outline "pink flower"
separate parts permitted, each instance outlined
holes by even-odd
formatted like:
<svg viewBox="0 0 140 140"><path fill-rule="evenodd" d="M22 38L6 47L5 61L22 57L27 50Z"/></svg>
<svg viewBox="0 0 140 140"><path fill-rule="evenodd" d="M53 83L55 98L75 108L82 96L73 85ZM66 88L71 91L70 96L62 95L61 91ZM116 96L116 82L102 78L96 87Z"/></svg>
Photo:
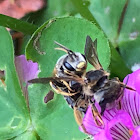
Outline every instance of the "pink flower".
<svg viewBox="0 0 140 140"><path fill-rule="evenodd" d="M21 18L26 14L30 12L33 12L38 10L44 7L45 5L45 0L1 0L0 3L0 14L2 14L10 16L16 18Z"/></svg>
<svg viewBox="0 0 140 140"><path fill-rule="evenodd" d="M83 120L83 123L88 133L89 133L94 136L94 140L140 140L140 85L140 69L130 74L129 73L129 77L127 85L135 89L137 91L134 91L126 89L124 91L124 95L121 100L122 107L121 110L118 110L118 109L114 107L113 109L105 111L103 116L102 116L105 126L104 124L104 128L102 127L97 127L94 122L91 112L91 108L89 107ZM127 76L124 80L124 83L126 83Z"/></svg>
<svg viewBox="0 0 140 140"><path fill-rule="evenodd" d="M20 55L20 56L15 57L15 63L16 69L19 79L20 84L24 95L28 105L28 91L27 89L28 85L28 81L32 79L36 78L39 72L38 68L38 64L31 61L32 60L27 61L24 55Z"/></svg>

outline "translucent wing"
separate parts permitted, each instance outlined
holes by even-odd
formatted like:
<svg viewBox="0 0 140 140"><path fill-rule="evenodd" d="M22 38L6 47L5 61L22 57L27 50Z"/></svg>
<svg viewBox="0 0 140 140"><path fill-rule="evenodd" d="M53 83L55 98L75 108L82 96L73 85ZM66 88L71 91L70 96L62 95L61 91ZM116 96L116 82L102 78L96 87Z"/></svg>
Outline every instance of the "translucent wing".
<svg viewBox="0 0 140 140"><path fill-rule="evenodd" d="M51 81L58 81L62 80L69 81L76 81L82 84L83 84L84 80L83 82L82 78L68 77L59 77L61 78L55 77L49 77L45 78L39 78L33 79L28 81L28 83L39 83L46 84L50 82Z"/></svg>
<svg viewBox="0 0 140 140"><path fill-rule="evenodd" d="M89 35L88 37L87 35L86 39L85 50L85 55L89 63L95 67L95 69L103 69L99 61L97 54L97 40L96 38L93 42L92 40Z"/></svg>

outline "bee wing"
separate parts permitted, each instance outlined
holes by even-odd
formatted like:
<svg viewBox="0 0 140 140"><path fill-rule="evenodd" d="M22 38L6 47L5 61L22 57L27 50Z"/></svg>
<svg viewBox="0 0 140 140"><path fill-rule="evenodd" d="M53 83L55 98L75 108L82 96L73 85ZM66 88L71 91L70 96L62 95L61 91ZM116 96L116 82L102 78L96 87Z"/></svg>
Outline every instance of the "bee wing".
<svg viewBox="0 0 140 140"><path fill-rule="evenodd" d="M28 81L28 83L39 83L46 84L50 82L51 81L58 81L62 80L69 81L75 81L79 83L83 84L83 79L82 78L70 77L49 77L45 78L39 78L33 79Z"/></svg>
<svg viewBox="0 0 140 140"><path fill-rule="evenodd" d="M40 83L45 84L49 83L49 82L54 80L54 77L49 77L45 78L36 78L28 81L28 83Z"/></svg>
<svg viewBox="0 0 140 140"><path fill-rule="evenodd" d="M92 40L89 35L88 37L87 35L86 39L85 50L85 55L89 63L95 67L95 69L103 69L99 61L97 53L97 40L96 38L93 42Z"/></svg>

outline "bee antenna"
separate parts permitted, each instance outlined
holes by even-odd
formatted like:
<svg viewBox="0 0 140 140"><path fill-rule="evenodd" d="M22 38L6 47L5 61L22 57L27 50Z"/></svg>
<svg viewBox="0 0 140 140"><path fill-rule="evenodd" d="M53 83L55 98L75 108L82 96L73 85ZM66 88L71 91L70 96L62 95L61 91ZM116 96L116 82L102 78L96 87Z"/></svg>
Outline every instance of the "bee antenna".
<svg viewBox="0 0 140 140"><path fill-rule="evenodd" d="M53 42L59 46L61 47L59 48L54 48L57 50L61 50L67 53L68 53L68 54L72 60L74 55L74 57L77 57L77 55L72 51L65 47L65 46L61 44L56 41Z"/></svg>
<svg viewBox="0 0 140 140"><path fill-rule="evenodd" d="M129 79L129 75L125 78L127 78L125 84L121 82L120 83L123 88L123 92L125 88L133 91L137 91L131 87L127 86L127 84Z"/></svg>
<svg viewBox="0 0 140 140"><path fill-rule="evenodd" d="M70 50L63 45L59 43L56 41L53 42L61 48L55 48L55 49L64 51L64 52L68 53Z"/></svg>

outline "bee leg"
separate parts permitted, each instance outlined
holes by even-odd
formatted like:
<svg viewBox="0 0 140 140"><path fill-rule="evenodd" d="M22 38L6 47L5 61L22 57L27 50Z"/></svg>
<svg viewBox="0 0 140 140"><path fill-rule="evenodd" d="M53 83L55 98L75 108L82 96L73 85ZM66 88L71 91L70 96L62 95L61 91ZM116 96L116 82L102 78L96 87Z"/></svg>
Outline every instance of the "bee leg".
<svg viewBox="0 0 140 140"><path fill-rule="evenodd" d="M94 103L95 102L89 101L93 103L90 105L92 105L91 109L92 107L92 112L93 118L95 122L96 125L99 126L104 126L104 122L103 122L101 114L99 113Z"/></svg>
<svg viewBox="0 0 140 140"><path fill-rule="evenodd" d="M51 82L50 83L50 84L53 90L58 94L60 94L66 96L72 96L78 93L79 93L79 91L72 93L74 92L67 92L63 91L60 87L56 85Z"/></svg>
<svg viewBox="0 0 140 140"><path fill-rule="evenodd" d="M121 100L123 97L124 92L123 94L124 88L120 95L118 99L116 101L118 111L119 110L122 108Z"/></svg>
<svg viewBox="0 0 140 140"><path fill-rule="evenodd" d="M122 107L121 101L119 99L118 106L119 111Z"/></svg>
<svg viewBox="0 0 140 140"><path fill-rule="evenodd" d="M130 76L127 76L126 83L125 84L121 82L120 83L121 88L122 87L121 91L117 98L118 98L117 101L118 105L117 108L119 111L122 107L121 100L123 97L125 88L130 90L134 91L136 90L128 86L127 85L129 77Z"/></svg>
<svg viewBox="0 0 140 140"><path fill-rule="evenodd" d="M83 119L82 112L77 108L79 107L74 107L74 116L76 121L78 125L82 127L84 133L90 134L86 131L85 125L84 127L83 123Z"/></svg>
<svg viewBox="0 0 140 140"><path fill-rule="evenodd" d="M63 84L68 88L68 90L73 92L75 91L71 89L69 85L66 81L62 80Z"/></svg>
<svg viewBox="0 0 140 140"><path fill-rule="evenodd" d="M121 87L123 87L123 92L125 88L133 91L137 91L131 87L127 86L128 80L129 80L129 76L128 74L125 85L123 82L119 82Z"/></svg>

